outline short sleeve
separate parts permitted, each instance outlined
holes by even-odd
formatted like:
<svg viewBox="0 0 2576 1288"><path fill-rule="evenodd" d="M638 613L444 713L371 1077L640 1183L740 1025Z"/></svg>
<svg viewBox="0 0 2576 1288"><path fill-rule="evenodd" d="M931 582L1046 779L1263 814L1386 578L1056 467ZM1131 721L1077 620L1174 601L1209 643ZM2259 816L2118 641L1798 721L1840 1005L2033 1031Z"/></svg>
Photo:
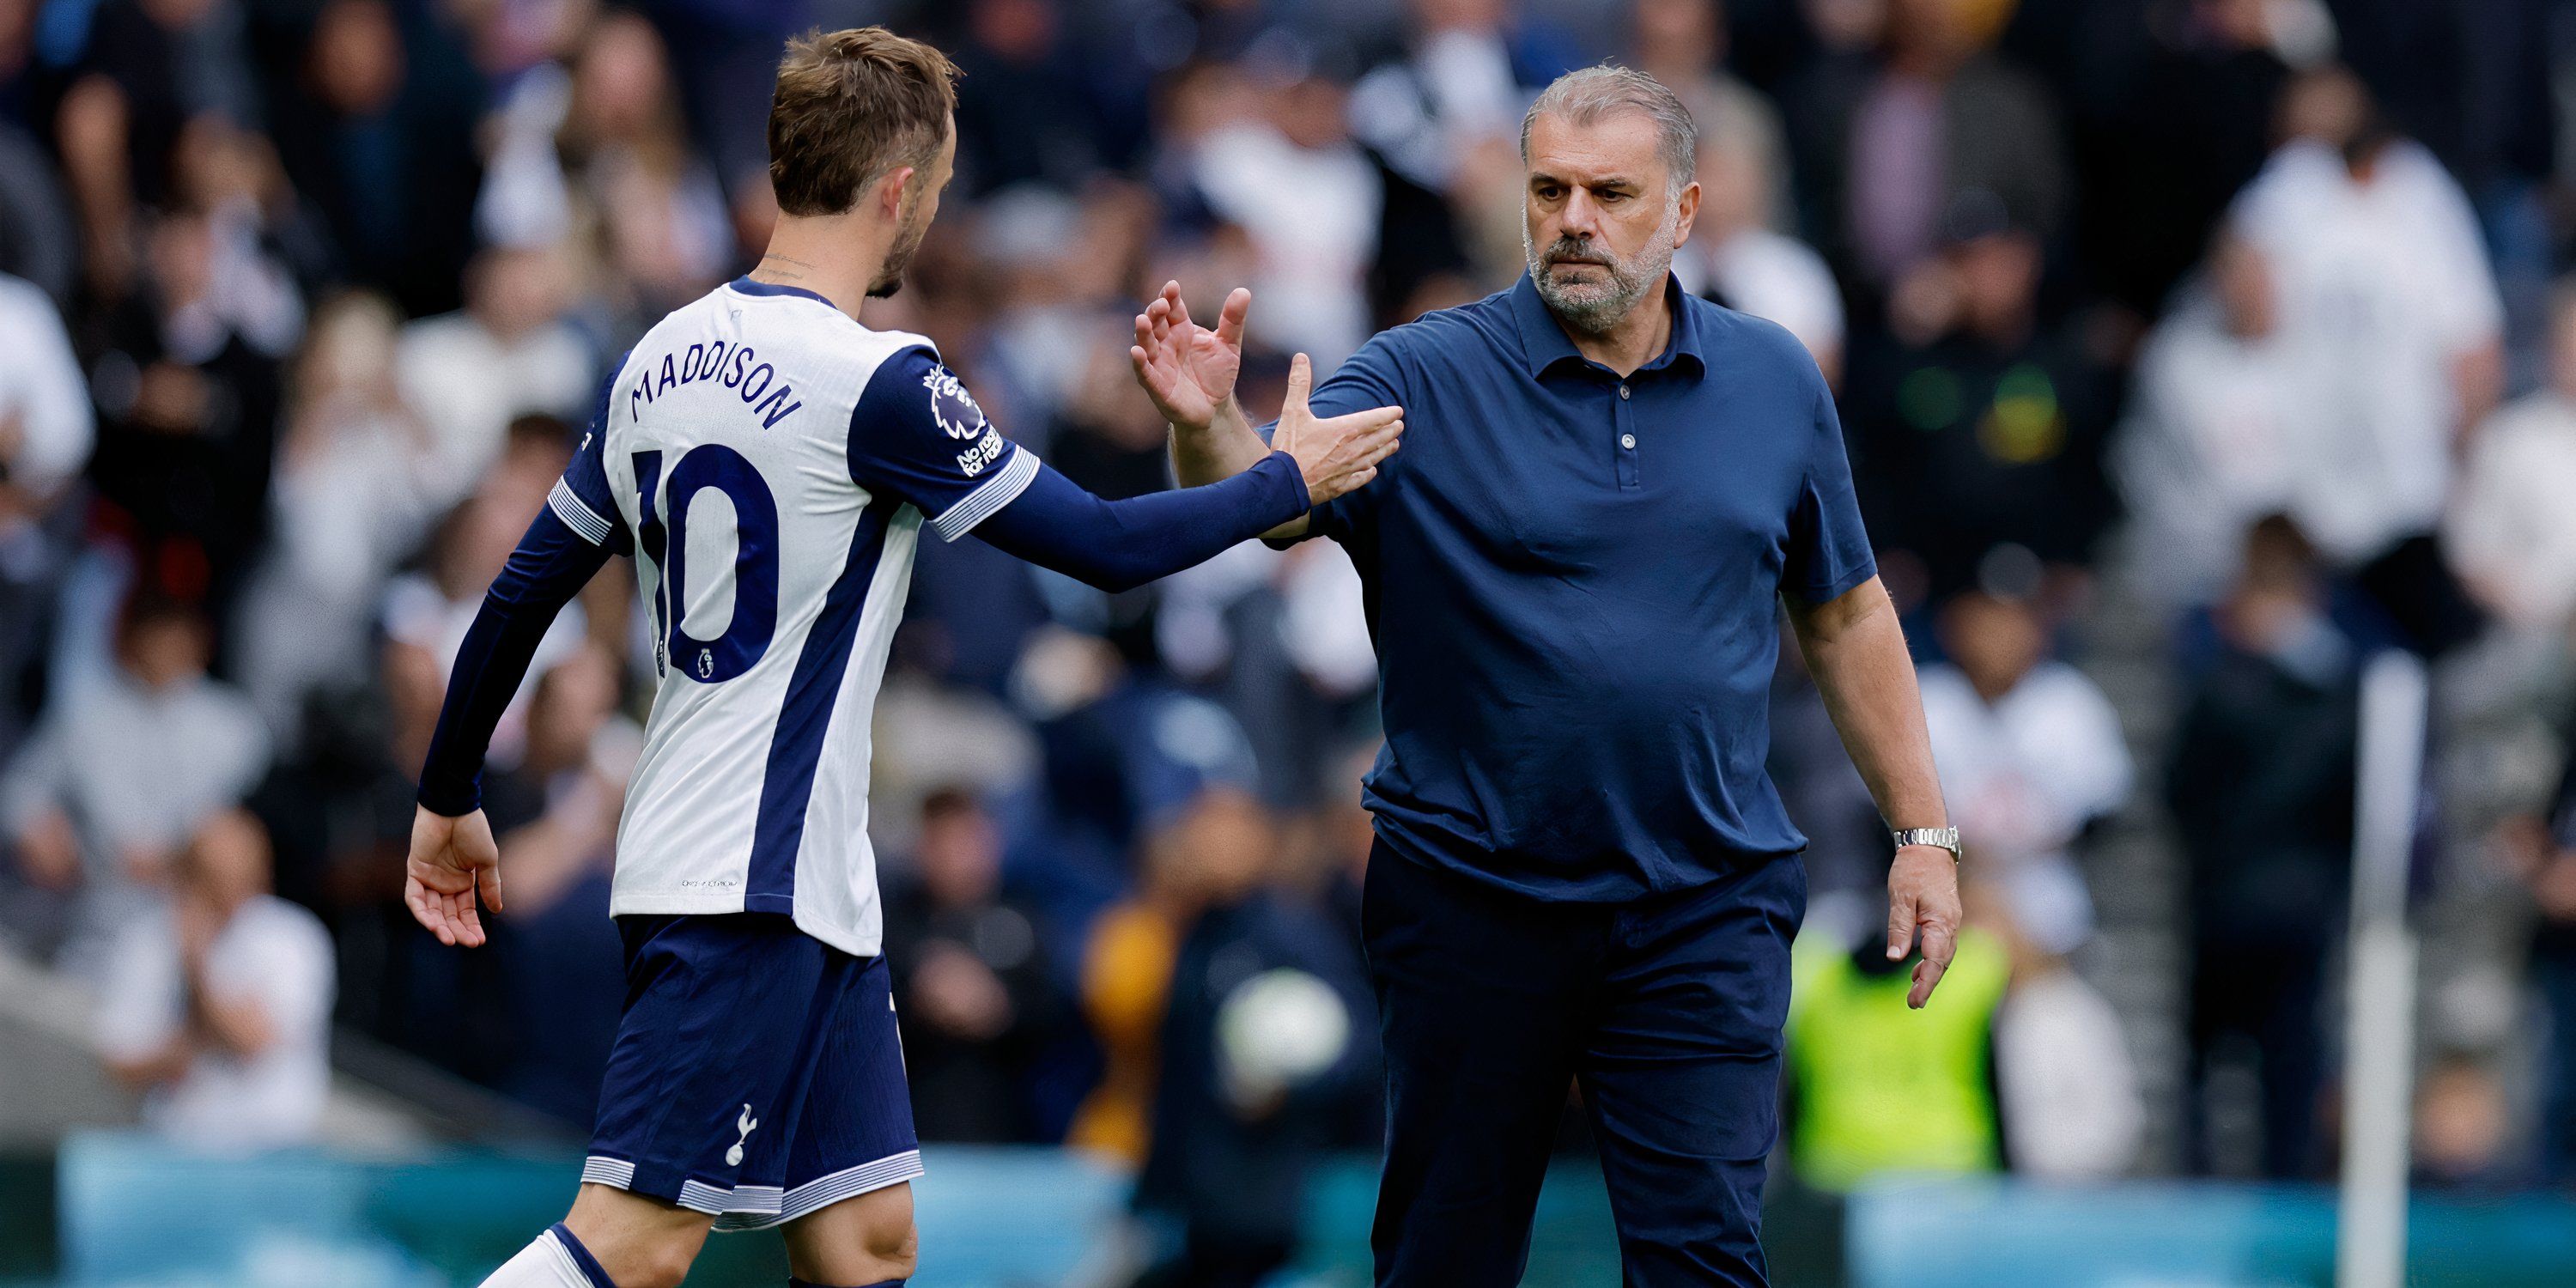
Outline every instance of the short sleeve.
<svg viewBox="0 0 2576 1288"><path fill-rule="evenodd" d="M220 962L212 964L215 985L233 996L255 998L282 1039L295 1043L326 1030L335 993L335 965L328 933L300 908L272 902L260 907L256 935L241 937L237 952L228 951Z"/></svg>
<svg viewBox="0 0 2576 1288"><path fill-rule="evenodd" d="M1809 463L1789 522L1780 589L1810 603L1827 603L1869 580L1878 572L1856 499L1841 426L1833 402L1818 378Z"/></svg>
<svg viewBox="0 0 2576 1288"><path fill-rule="evenodd" d="M1385 406L1403 405L1403 384L1390 331L1374 337L1310 394L1309 409L1316 418L1324 419ZM1309 537L1328 537L1346 544L1373 526L1376 499L1385 478L1383 470L1378 480L1310 510L1308 529L1298 537L1270 542L1281 547ZM1267 442L1276 428L1275 420L1260 427L1259 434Z"/></svg>
<svg viewBox="0 0 2576 1288"><path fill-rule="evenodd" d="M136 920L118 934L98 991L92 1036L97 1050L108 1060L138 1060L155 1053L175 1036L182 1020L178 1004L180 988L175 929L166 914Z"/></svg>
<svg viewBox="0 0 2576 1288"><path fill-rule="evenodd" d="M590 544L621 554L632 554L633 546L605 472L606 423L611 390L624 362L622 358L603 385L594 413L575 449L573 458L549 495L548 506L576 535Z"/></svg>
<svg viewBox="0 0 2576 1288"><path fill-rule="evenodd" d="M2429 253L2423 257L2431 321L2439 338L2455 350L2471 348L2494 340L2503 329L2503 308L2490 261L2474 208L2450 174L2428 155L2422 158L2429 233L2422 241Z"/></svg>
<svg viewBox="0 0 2576 1288"><path fill-rule="evenodd" d="M920 509L937 535L953 543L1018 496L1037 475L1038 458L1007 439L993 426L967 390L927 346L913 346L890 357L876 370L853 410L848 452L850 475L860 486L901 498Z"/></svg>

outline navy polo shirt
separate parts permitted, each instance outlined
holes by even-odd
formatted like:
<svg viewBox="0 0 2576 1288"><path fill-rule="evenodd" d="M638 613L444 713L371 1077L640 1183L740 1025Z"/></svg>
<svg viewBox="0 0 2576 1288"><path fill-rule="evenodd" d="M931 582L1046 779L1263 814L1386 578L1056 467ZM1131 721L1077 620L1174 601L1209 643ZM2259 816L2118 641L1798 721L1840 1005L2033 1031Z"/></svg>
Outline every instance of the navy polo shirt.
<svg viewBox="0 0 2576 1288"><path fill-rule="evenodd" d="M1312 394L1317 416L1401 404L1408 424L1402 447L1368 486L1313 511L1310 532L1341 541L1359 568L1379 663L1386 746L1363 787L1380 835L1400 853L1542 898L1599 903L1691 888L1804 848L1765 770L1769 687L1778 649L1775 595L1830 601L1875 575L1832 399L1810 355L1782 328L1665 287L1675 318L1668 350L1626 379L1579 354L1525 276L1511 290L1380 333Z"/></svg>

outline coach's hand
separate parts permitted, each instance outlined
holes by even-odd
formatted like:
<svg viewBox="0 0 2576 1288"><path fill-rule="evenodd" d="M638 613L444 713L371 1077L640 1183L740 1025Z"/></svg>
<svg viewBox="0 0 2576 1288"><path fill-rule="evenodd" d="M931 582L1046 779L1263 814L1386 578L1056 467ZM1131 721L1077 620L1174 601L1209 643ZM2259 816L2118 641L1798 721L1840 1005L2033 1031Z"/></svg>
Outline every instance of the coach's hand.
<svg viewBox="0 0 2576 1288"><path fill-rule="evenodd" d="M1231 403L1240 370L1243 336L1252 293L1238 287L1226 297L1213 331L1193 323L1175 280L1134 319L1136 344L1130 350L1131 364L1139 381L1168 423L1185 429L1204 430L1212 426L1219 409Z"/></svg>
<svg viewBox="0 0 2576 1288"><path fill-rule="evenodd" d="M486 938L477 909L476 894L479 885L483 903L496 913L502 909L497 846L487 818L480 809L460 817L448 817L416 805L404 898L417 921L447 945L481 946Z"/></svg>
<svg viewBox="0 0 2576 1288"><path fill-rule="evenodd" d="M1377 475L1376 465L1395 451L1403 428L1401 407L1379 407L1318 421L1307 405L1311 386L1311 364L1306 354L1293 357L1285 400L1272 440L1274 450L1287 452L1296 460L1308 488L1311 503L1318 506L1365 485Z"/></svg>
<svg viewBox="0 0 2576 1288"><path fill-rule="evenodd" d="M1915 966L1907 999L1910 1008L1924 1007L1953 957L1963 914L1957 880L1957 862L1949 851L1935 846L1908 846L1898 849L1889 875L1890 903L1886 951L1889 961L1900 961L1907 955L1920 931L1922 958Z"/></svg>

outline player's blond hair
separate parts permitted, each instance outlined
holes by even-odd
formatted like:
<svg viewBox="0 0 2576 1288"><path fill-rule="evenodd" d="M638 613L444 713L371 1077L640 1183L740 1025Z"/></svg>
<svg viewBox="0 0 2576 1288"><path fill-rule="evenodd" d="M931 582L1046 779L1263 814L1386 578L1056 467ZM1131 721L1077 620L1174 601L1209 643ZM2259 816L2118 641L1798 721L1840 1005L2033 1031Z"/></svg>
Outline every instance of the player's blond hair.
<svg viewBox="0 0 2576 1288"><path fill-rule="evenodd" d="M883 175L906 166L925 167L937 156L950 131L958 70L948 57L927 43L898 36L879 26L813 33L789 41L779 68L767 130L772 185L781 213L802 216L836 214L850 210L865 189Z"/></svg>

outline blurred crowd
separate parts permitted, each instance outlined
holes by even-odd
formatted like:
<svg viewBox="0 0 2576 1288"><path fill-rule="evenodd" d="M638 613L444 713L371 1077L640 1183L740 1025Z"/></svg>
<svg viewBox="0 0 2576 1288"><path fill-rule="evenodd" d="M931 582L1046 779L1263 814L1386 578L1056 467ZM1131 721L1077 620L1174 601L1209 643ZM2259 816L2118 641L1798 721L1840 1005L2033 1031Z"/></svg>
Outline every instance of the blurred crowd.
<svg viewBox="0 0 2576 1288"><path fill-rule="evenodd" d="M1253 288L1245 402L1273 406L1293 351L1331 367L1378 329L1506 286L1522 268L1517 132L1525 105L1558 72L1614 57L1674 85L1699 118L1705 205L1673 268L1688 289L1788 326L1833 381L1882 569L1910 623L1977 927L1933 1009L1905 1022L1901 982L1866 952L1888 845L1792 647L1776 685L1773 769L1814 847L1787 1087L1789 1164L1824 1191L1891 1169L2315 1176L2328 1172L2359 668L2390 646L2434 659L2436 735L2418 883L2451 952L2429 971L2418 1167L2449 1184L2576 1183L2576 774L2564 777L2576 562L2576 238L2576 4L2539 0L657 0L0 0L0 939L97 989L102 1055L164 1128L190 1139L297 1141L316 1131L332 1028L394 1045L582 1130L623 993L605 879L651 676L627 565L614 564L557 624L495 742L485 799L509 863L510 907L485 951L438 949L397 900L416 774L455 650L490 579L563 466L605 369L652 320L748 267L773 218L761 133L776 52L788 32L880 21L938 42L961 65L959 180L907 283L869 322L929 334L1006 432L1103 496L1169 487L1162 426L1127 374L1128 316L1168 277L1201 302ZM917 1116L928 1140L1074 1143L1144 1164L1141 1200L1256 1251L1291 1203L1196 1177L1292 1174L1306 1151L1378 1139L1356 892L1369 834L1353 785L1374 746L1374 668L1355 575L1333 547L1244 548L1144 590L1108 597L970 542L926 545L877 713L874 819Z"/></svg>

